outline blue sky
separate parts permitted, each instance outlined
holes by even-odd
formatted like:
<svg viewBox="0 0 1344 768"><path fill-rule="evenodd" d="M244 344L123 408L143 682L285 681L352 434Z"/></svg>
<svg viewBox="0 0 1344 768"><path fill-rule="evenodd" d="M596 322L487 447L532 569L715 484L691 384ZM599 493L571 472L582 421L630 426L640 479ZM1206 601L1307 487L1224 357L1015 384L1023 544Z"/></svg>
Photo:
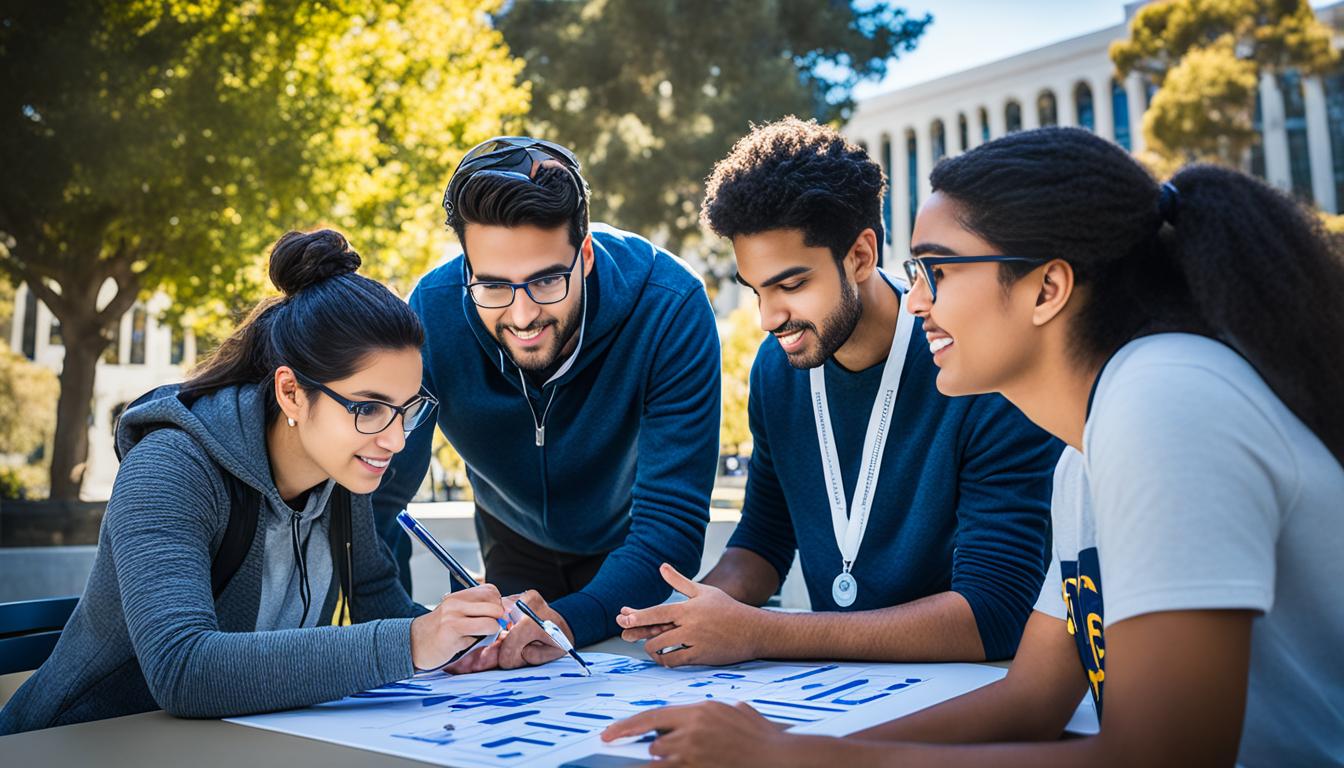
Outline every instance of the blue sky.
<svg viewBox="0 0 1344 768"><path fill-rule="evenodd" d="M1124 18L1124 3L1120 0L1030 0L1024 3L1005 0L895 0L913 16L931 13L934 18L915 50L891 64L886 78L880 82L862 82L855 90L855 97L860 98L926 81L1120 23ZM1313 0L1312 6L1328 5L1335 0Z"/></svg>
<svg viewBox="0 0 1344 768"><path fill-rule="evenodd" d="M1120 23L1124 17L1124 4L1118 0L1031 0L1027 3L999 0L898 0L911 16L931 13L934 21L926 30L915 51L890 64L886 78L879 83L865 82L856 87L855 96L860 98L929 80Z"/></svg>

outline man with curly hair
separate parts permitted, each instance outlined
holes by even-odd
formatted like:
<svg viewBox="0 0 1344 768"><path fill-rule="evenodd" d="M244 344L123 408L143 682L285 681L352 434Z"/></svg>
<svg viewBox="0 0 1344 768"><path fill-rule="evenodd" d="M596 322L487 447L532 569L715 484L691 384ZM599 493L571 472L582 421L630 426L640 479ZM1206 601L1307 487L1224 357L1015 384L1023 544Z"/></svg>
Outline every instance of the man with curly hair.
<svg viewBox="0 0 1344 768"><path fill-rule="evenodd" d="M752 129L713 170L701 214L704 224L733 243L740 283L757 295L765 338L750 374L749 419L754 444L741 520L716 567L698 584L664 563L662 576L689 600L640 610L624 609L618 620L626 640L644 640L649 656L667 666L732 663L753 658L817 658L898 661L973 661L1012 657L1041 585L1047 561L1051 472L1062 448L999 395L948 398L936 391L934 355L946 341L925 338L921 323L903 308L904 287L881 270L883 172L864 150L828 127L790 117ZM798 553L814 613L786 613L760 609L788 572Z"/></svg>

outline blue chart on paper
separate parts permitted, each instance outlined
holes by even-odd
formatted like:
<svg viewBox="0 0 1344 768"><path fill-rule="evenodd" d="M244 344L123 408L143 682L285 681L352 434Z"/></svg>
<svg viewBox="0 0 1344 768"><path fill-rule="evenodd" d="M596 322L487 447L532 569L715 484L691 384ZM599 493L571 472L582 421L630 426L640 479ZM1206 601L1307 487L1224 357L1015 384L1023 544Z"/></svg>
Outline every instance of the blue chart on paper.
<svg viewBox="0 0 1344 768"><path fill-rule="evenodd" d="M232 719L236 723L447 765L461 766L556 765L595 753L646 757L646 743L614 747L601 744L599 734L607 725L648 708L710 700L748 702L768 719L801 731L839 735L854 732L960 694L1000 678L1004 670L977 665L831 664L752 662L726 667L694 667L669 670L649 661L608 654L585 654L595 673L591 678L574 675L564 660L526 670L496 671L460 676L431 673L307 709Z"/></svg>

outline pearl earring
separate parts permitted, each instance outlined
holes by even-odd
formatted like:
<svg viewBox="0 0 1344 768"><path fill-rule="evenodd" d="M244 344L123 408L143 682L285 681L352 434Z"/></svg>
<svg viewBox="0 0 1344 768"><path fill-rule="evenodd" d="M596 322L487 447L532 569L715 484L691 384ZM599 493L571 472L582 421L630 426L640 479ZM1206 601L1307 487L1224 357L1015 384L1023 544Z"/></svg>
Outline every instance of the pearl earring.
<svg viewBox="0 0 1344 768"><path fill-rule="evenodd" d="M296 421L292 418L287 418L287 422L289 427L293 427L296 426Z"/></svg>

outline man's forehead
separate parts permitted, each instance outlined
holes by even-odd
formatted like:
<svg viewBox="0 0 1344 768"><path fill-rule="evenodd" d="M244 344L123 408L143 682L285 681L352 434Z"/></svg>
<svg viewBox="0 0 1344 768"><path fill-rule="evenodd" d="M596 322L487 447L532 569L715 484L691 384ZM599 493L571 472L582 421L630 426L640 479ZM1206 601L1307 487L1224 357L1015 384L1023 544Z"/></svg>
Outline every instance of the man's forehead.
<svg viewBox="0 0 1344 768"><path fill-rule="evenodd" d="M537 271L556 266L569 267L575 251L570 241L567 227L545 230L532 226L514 227L468 224L464 232L465 248L473 273L503 279L521 279Z"/></svg>
<svg viewBox="0 0 1344 768"><path fill-rule="evenodd" d="M805 245L801 230L774 230L761 233L734 237L733 242L739 276L750 284L757 284L784 270L799 268L814 268L831 259L829 249Z"/></svg>

